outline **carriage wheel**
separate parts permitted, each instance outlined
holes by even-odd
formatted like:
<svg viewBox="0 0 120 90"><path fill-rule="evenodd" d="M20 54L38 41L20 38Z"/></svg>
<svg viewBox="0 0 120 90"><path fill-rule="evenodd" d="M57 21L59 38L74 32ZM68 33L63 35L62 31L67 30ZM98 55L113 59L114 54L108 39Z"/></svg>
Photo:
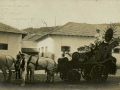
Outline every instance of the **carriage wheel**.
<svg viewBox="0 0 120 90"><path fill-rule="evenodd" d="M82 72L82 77L87 81L91 81L91 77L89 73L85 68Z"/></svg>
<svg viewBox="0 0 120 90"><path fill-rule="evenodd" d="M68 80L67 79L67 73L68 69L67 68L63 66L64 67L64 71L63 68L60 72L60 78L64 81Z"/></svg>
<svg viewBox="0 0 120 90"><path fill-rule="evenodd" d="M100 82L102 81L102 82L106 81L108 76L107 69L106 70L105 66L101 65L96 65L92 68L91 72L91 76L92 80Z"/></svg>
<svg viewBox="0 0 120 90"><path fill-rule="evenodd" d="M77 52L74 52L72 55L72 59L76 61L78 61L78 60L80 56L81 55Z"/></svg>
<svg viewBox="0 0 120 90"><path fill-rule="evenodd" d="M79 72L76 70L69 70L67 74L67 77L68 81L72 81L75 82L80 81L81 76Z"/></svg>
<svg viewBox="0 0 120 90"><path fill-rule="evenodd" d="M67 79L66 75L64 74L62 73L64 72L60 72L60 78L64 81L68 80Z"/></svg>

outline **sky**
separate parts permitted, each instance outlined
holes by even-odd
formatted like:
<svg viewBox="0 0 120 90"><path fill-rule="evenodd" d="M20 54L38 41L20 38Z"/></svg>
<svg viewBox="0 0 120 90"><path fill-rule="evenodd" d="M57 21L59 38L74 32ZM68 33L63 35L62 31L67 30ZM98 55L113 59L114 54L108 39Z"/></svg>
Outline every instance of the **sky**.
<svg viewBox="0 0 120 90"><path fill-rule="evenodd" d="M120 22L120 1L118 0L0 0L0 22L11 26L20 29L24 29L29 27L38 28L42 27L59 26L63 25L69 22L84 23L96 24L109 23L116 23Z"/></svg>

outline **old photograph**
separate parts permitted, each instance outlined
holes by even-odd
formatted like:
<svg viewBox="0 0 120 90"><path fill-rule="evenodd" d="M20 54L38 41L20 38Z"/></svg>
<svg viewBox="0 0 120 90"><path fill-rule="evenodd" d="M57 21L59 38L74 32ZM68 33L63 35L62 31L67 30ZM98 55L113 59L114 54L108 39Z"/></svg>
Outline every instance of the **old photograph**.
<svg viewBox="0 0 120 90"><path fill-rule="evenodd" d="M0 90L119 90L120 88L120 0L0 0Z"/></svg>

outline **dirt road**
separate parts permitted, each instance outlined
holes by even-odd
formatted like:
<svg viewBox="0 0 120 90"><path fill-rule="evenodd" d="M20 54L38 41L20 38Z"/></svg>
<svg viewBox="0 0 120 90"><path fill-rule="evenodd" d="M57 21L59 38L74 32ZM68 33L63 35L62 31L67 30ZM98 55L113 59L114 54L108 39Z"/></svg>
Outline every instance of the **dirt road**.
<svg viewBox="0 0 120 90"><path fill-rule="evenodd" d="M13 73L12 80L10 83L7 83L3 82L3 76L4 75L0 74L0 90L120 90L120 70L118 70L116 75L114 76L111 75L109 76L107 81L103 83L90 82L86 81L82 78L81 77L81 81L76 83L72 83L63 81L60 79L58 75L55 75L55 80L54 84L46 84L45 82L46 78L46 74L35 74L35 83L31 84L32 83L26 83L26 86L22 87L20 85L20 80L15 80L14 74Z"/></svg>

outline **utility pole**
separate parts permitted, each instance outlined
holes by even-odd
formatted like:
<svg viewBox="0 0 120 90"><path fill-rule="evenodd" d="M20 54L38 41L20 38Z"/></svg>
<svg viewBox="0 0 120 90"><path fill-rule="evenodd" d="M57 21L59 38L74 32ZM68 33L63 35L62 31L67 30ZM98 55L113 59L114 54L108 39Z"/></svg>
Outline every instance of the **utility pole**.
<svg viewBox="0 0 120 90"><path fill-rule="evenodd" d="M55 17L55 28L56 26L56 15Z"/></svg>

